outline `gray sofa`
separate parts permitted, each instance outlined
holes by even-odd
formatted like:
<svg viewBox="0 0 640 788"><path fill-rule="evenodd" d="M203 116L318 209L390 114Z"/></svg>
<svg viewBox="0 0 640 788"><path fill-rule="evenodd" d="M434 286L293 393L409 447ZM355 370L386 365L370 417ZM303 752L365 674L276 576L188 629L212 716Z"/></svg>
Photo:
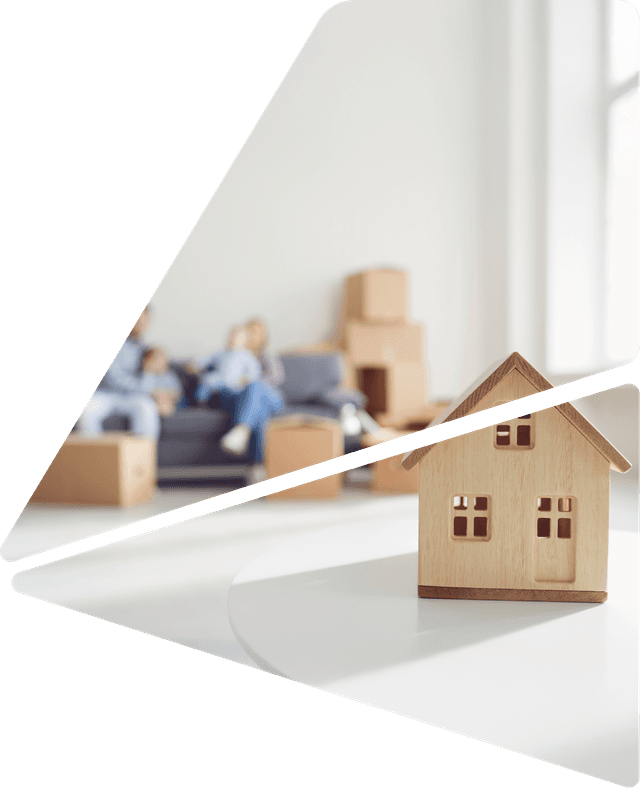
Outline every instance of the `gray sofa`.
<svg viewBox="0 0 640 788"><path fill-rule="evenodd" d="M247 482L252 480L253 467L243 458L237 458L224 452L219 446L220 438L231 428L230 418L217 404L214 397L207 406L197 404L194 395L198 379L177 365L173 367L181 379L185 393L184 405L175 414L161 420L161 433L158 445L158 481L163 482L179 480L208 480L216 478L240 478ZM298 414L328 418L338 418L341 407L348 402L360 408L365 405L365 397L360 391L342 389L344 370L340 354L290 355L280 357L286 374L282 390L285 406L277 417ZM126 430L128 426L126 419L113 416L103 424L106 430ZM345 452L360 449L360 438L346 436Z"/></svg>

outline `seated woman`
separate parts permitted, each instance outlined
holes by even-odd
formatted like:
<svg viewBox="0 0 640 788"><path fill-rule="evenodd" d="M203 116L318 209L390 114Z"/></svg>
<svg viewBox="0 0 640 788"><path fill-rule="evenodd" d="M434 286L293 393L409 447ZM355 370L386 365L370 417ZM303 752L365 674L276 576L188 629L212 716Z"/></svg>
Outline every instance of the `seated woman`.
<svg viewBox="0 0 640 788"><path fill-rule="evenodd" d="M265 352L267 341L266 329L262 321L252 320L245 326L232 329L227 350L201 359L197 363L201 370L201 383L196 393L197 400L210 403L212 394L216 394L221 406L231 417L233 427L221 440L221 447L229 453L239 456L246 456L252 463L261 463L263 455L263 433L268 420L283 407L283 399L277 387L284 381L284 373L278 359L270 356Z"/></svg>

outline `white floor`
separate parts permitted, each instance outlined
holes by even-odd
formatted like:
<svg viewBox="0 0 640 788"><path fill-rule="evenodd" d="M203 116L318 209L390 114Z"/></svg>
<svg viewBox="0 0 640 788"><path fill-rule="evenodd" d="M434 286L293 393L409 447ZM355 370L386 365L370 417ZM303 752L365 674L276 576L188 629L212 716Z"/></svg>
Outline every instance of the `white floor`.
<svg viewBox="0 0 640 788"><path fill-rule="evenodd" d="M18 587L29 594L224 657L251 663L232 634L227 615L227 595L235 575L257 556L291 537L367 517L386 517L390 511L399 519L414 518L417 525L417 496L375 496L362 489L347 489L339 500L323 502L280 502L260 500L172 527L19 575ZM43 550L47 546L66 542L131 521L134 512L140 517L140 507L123 511L115 509L29 506L3 546L3 558L15 558ZM630 531L637 528L637 488L612 474L611 527ZM217 489L162 491L147 505L143 517L190 503L221 491Z"/></svg>
<svg viewBox="0 0 640 788"><path fill-rule="evenodd" d="M229 489L223 486L212 486L174 489L160 488L155 490L152 500L147 503L125 508L106 506L78 506L29 503L0 548L0 556L9 561L20 559L65 544L188 505L225 492Z"/></svg>
<svg viewBox="0 0 640 788"><path fill-rule="evenodd" d="M352 523L289 540L249 563L235 578L228 597L229 620L244 649L266 670L367 703L625 785L637 782L637 692L637 533L610 531L608 600L606 604L504 602L417 598L418 536L413 518L401 518L392 513L385 517L354 518Z"/></svg>
<svg viewBox="0 0 640 788"><path fill-rule="evenodd" d="M260 500L162 530L21 575L20 586L27 593L225 657L250 662L234 638L226 616L227 593L236 574L254 558L292 536L353 521L357 517L381 517L392 511L397 518L417 517L417 496L376 496L356 487L345 490L340 500L323 502L280 502ZM125 510L108 507L55 507L29 504L2 547L2 557L10 561L62 544L224 492L224 487L157 491L151 503ZM611 512L610 519L612 529L636 530L638 522L637 486L631 478L612 474Z"/></svg>
<svg viewBox="0 0 640 788"><path fill-rule="evenodd" d="M395 496L373 495L364 489L348 488L338 500L323 502L294 502L259 500L17 575L14 582L15 590L225 658L256 666L234 636L228 617L228 594L235 576L253 560L295 536L315 533L337 525L394 518L401 522L417 522L418 508L417 496ZM111 510L87 509L53 513L48 507L29 507L2 549L6 557L16 557L44 549L43 543L56 544L120 525L129 514ZM619 530L636 530L638 520L637 485L612 473L611 528ZM208 497L212 490L165 491L156 498L145 516Z"/></svg>

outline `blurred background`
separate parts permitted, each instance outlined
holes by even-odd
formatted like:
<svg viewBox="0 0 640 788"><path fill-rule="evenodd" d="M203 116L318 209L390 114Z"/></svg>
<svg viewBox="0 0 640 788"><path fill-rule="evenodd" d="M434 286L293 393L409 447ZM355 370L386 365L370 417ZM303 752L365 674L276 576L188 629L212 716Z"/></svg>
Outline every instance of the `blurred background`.
<svg viewBox="0 0 640 788"><path fill-rule="evenodd" d="M230 325L256 312L269 323L274 350L322 341L333 334L344 276L370 266L394 264L410 274L410 315L426 326L425 346L431 396L435 399L454 397L498 358L516 349L556 383L631 360L638 347L638 173L637 150L638 16L625 0L440 0L370 1L337 5L319 23L153 298L154 318L148 337L177 355L205 352L224 341Z"/></svg>
<svg viewBox="0 0 640 788"><path fill-rule="evenodd" d="M638 347L638 15L625 0L447 0L339 4L322 19L153 298L154 317L149 336L177 355L203 352L223 340L230 324L258 313L270 328L272 349L281 352L328 341L344 346L344 283L347 276L369 267L399 267L408 274L406 319L422 326L429 402L452 400L496 360L517 349L555 385L632 360ZM589 414L607 435L615 435L632 460L637 456L637 435L616 425L634 418L635 398L627 388L613 395L616 407ZM362 379L349 381L362 389Z"/></svg>
<svg viewBox="0 0 640 788"><path fill-rule="evenodd" d="M282 422L267 433L263 475L275 476L426 425L494 362L517 350L555 385L630 361L638 347L638 15L625 0L364 0L336 5L320 21L152 298L146 342L171 358L188 406L162 417L157 449L148 446L135 468L125 456L131 425L124 416L105 421L111 446L66 443L67 460L58 455L60 475L38 490L2 551L8 558L56 544L67 527L79 536L183 505L255 478L256 459L229 455L220 444L231 424L225 409L204 407L192 398L195 381L183 375L186 361L224 348L231 327L259 317L268 330L268 350L284 364ZM637 468L637 391L627 386L585 401L584 413ZM386 431L377 437L342 411L344 403L368 411ZM70 491L79 472L94 463L79 495ZM100 451L110 453L114 481L106 483ZM342 491L342 478L316 495L333 498ZM636 469L619 483L636 487ZM174 486L158 492L155 479ZM77 505L94 504L90 516Z"/></svg>

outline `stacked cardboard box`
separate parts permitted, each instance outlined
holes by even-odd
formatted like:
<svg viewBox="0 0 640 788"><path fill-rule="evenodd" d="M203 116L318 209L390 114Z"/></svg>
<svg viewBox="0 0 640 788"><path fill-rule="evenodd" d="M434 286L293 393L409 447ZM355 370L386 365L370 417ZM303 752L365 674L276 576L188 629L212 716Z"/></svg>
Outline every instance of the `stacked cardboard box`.
<svg viewBox="0 0 640 788"><path fill-rule="evenodd" d="M268 479L297 470L340 456L344 453L344 439L339 422L333 420L301 416L293 416L272 420L268 426L265 456L265 467ZM340 494L343 484L342 473L269 495L269 499L334 498Z"/></svg>
<svg viewBox="0 0 640 788"><path fill-rule="evenodd" d="M370 269L347 277L341 325L341 343L349 369L350 383L360 389L368 398L367 409L374 418L387 424L400 424L413 413L419 412L428 406L427 377L424 356L423 326L408 319L408 276L405 271L393 269Z"/></svg>

